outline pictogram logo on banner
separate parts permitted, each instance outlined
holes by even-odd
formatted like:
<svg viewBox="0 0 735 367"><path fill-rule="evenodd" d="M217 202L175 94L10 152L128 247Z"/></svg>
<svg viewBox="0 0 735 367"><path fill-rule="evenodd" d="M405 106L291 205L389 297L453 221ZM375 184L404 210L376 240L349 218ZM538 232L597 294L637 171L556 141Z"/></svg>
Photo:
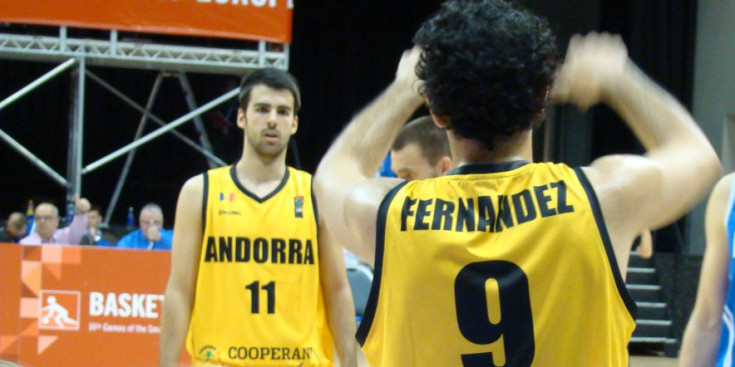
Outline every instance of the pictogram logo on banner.
<svg viewBox="0 0 735 367"><path fill-rule="evenodd" d="M50 290L41 290L40 293L39 328L43 330L79 330L80 318L80 292L76 291Z"/></svg>

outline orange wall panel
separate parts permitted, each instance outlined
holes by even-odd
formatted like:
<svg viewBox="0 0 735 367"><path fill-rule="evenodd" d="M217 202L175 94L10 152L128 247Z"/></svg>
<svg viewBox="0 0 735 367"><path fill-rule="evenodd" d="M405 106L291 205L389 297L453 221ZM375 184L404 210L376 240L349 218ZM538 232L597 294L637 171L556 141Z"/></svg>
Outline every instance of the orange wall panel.
<svg viewBox="0 0 735 367"><path fill-rule="evenodd" d="M0 280L2 285L0 315L0 333L5 337L16 335L16 344L0 353L0 359L14 360L25 366L69 367L74 366L155 366L157 362L163 296L170 267L170 252L95 248L72 246L34 246L0 245Z"/></svg>

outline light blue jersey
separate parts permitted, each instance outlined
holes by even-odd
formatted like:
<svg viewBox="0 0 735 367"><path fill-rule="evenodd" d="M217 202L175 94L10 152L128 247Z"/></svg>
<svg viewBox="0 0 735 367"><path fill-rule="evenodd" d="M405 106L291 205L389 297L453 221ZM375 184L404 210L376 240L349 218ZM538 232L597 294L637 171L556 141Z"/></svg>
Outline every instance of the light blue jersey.
<svg viewBox="0 0 735 367"><path fill-rule="evenodd" d="M730 254L730 264L728 273L729 287L722 318L723 322L720 345L718 353L717 364L718 367L730 367L735 366L735 357L733 356L735 343L735 318L732 311L735 310L735 212L734 208L735 202L735 183L731 190L728 201L727 210L725 214L725 221L724 225L727 230L727 235Z"/></svg>

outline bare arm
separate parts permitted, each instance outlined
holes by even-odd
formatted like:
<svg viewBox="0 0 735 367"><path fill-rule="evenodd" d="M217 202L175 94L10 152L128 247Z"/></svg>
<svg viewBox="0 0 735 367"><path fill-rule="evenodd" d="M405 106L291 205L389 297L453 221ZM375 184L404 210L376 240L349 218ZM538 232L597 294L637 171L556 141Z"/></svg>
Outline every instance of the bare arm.
<svg viewBox="0 0 735 367"><path fill-rule="evenodd" d="M195 290L202 239L202 212L203 180L202 176L196 176L185 183L180 193L177 205L172 250L171 269L164 299L161 334L159 352L159 367L176 366L179 360L190 320L192 307L195 297Z"/></svg>
<svg viewBox="0 0 735 367"><path fill-rule="evenodd" d="M625 264L635 235L649 228L656 229L682 216L704 196L721 174L719 161L712 147L689 113L673 97L650 80L629 59L624 45L619 37L593 34L583 38L575 36L570 43L567 56L552 92L552 97L559 101L570 101L584 108L602 100L620 114L647 150L646 156L620 155L605 156L592 163L585 171L598 196L619 264Z"/></svg>
<svg viewBox="0 0 735 367"><path fill-rule="evenodd" d="M651 230L644 230L640 235L640 242L637 251L640 256L645 259L649 259L653 254L653 248Z"/></svg>
<svg viewBox="0 0 735 367"><path fill-rule="evenodd" d="M355 310L350 286L347 277L343 257L342 247L332 239L323 222L320 218L319 229L320 279L324 292L323 294L329 327L334 338L341 367L357 367L356 354L357 349L355 337Z"/></svg>
<svg viewBox="0 0 735 367"><path fill-rule="evenodd" d="M422 99L414 90L417 84L417 79L414 69L420 53L418 47L403 54L394 82L375 100L357 115L353 119L332 145L320 163L314 178L317 201L324 204L319 208L334 238L363 260L372 264L374 256L374 232L362 231L366 234L357 238L351 237L347 222L353 220L352 213L347 218L344 208L355 186L373 177L398 132L403 124L422 103ZM375 221L375 217L368 216L364 218L354 218L355 223ZM373 203L376 209L379 203Z"/></svg>
<svg viewBox="0 0 735 367"><path fill-rule="evenodd" d="M88 221L87 214L90 208L90 202L85 198L81 198L77 195L75 195L75 207L73 219L68 227L58 230L61 234L60 239L63 243L73 245L80 244L82 238L87 230L87 225Z"/></svg>
<svg viewBox="0 0 735 367"><path fill-rule="evenodd" d="M680 366L690 367L715 365L717 349L719 345L723 311L728 285L728 275L730 256L724 216L727 208L729 196L735 174L730 174L724 178L717 184L710 197L707 208L705 224L707 245L704 256L695 306L689 321L684 336L679 361Z"/></svg>

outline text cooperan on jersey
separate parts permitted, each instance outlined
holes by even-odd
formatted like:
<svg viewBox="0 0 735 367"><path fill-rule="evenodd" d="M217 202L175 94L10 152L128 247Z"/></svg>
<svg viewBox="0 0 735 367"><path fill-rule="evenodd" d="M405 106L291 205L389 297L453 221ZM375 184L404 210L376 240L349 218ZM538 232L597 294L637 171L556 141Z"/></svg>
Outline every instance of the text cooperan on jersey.
<svg viewBox="0 0 735 367"><path fill-rule="evenodd" d="M423 199L406 197L403 202L401 212L401 231L414 230L437 230L463 232L496 232L540 218L573 212L575 208L567 203L567 192L564 180L544 185L536 186L511 195L482 196L467 198L460 198L451 201L438 198ZM411 218L413 226L409 224Z"/></svg>

